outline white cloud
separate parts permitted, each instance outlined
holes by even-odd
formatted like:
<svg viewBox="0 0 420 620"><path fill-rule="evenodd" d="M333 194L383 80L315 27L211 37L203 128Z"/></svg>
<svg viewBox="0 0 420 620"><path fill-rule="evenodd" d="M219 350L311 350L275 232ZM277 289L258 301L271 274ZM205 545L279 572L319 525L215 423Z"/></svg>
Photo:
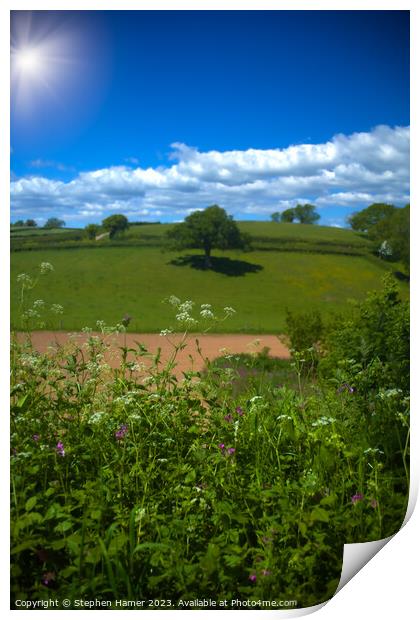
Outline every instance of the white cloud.
<svg viewBox="0 0 420 620"><path fill-rule="evenodd" d="M292 145L284 149L215 151L201 152L196 148L178 142L171 145L170 166L151 168L116 166L81 173L69 182L53 180L39 175L29 178L13 179L11 185L12 216L16 214L39 218L49 215L61 216L65 214L81 222L98 221L113 212L123 212L131 219L141 216L156 220L156 213L164 220L173 220L214 203L219 204L238 219L244 214L266 217L275 210L282 210L300 202L311 202L321 209L326 222L328 212L335 207L362 208L373 202L385 201L400 205L409 201L409 153L410 127L377 126L371 132L355 133L347 136L340 133L324 144L306 144ZM34 166L40 168L43 160L34 160ZM135 165L135 158L126 158Z"/></svg>

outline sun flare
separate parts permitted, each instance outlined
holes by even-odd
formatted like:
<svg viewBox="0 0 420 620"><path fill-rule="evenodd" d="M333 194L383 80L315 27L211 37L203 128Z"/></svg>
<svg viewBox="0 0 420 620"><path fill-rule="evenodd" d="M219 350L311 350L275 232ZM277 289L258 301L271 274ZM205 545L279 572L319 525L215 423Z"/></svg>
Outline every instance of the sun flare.
<svg viewBox="0 0 420 620"><path fill-rule="evenodd" d="M41 70L43 60L42 55L38 49L34 48L22 48L16 52L16 62L17 68L19 72L24 73L35 74Z"/></svg>

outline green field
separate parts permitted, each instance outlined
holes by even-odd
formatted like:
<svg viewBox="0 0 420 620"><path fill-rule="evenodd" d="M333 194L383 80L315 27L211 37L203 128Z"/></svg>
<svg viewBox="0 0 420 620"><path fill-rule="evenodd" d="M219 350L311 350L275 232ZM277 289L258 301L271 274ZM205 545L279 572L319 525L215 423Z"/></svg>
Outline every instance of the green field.
<svg viewBox="0 0 420 620"><path fill-rule="evenodd" d="M38 245L31 251L14 251L11 258L12 292L11 308L13 328L20 328L19 292L15 279L19 273L35 274L40 262L50 262L54 267L54 272L40 278L36 288L28 293L31 300L42 299L48 304L59 303L64 307L64 313L59 319L47 316L46 327L73 330L87 326L95 327L97 319L113 325L127 313L133 317L129 331L154 332L175 325L173 309L161 301L173 294L182 300L190 299L197 304L210 303L217 311L228 305L237 311L236 315L216 328L220 332L276 333L284 330L285 310L301 312L317 309L323 316L335 311L347 312L349 299L362 299L368 291L380 288L382 275L397 268L373 256L365 239L348 230L316 226L282 225L264 222L239 223L241 228L253 237L252 251L214 251L213 270L203 270L199 250L169 251L165 245L164 234L169 225L133 226L124 237L115 241L85 242L79 246L68 246L64 237L61 249ZM403 296L408 295L408 284L399 283ZM52 232L50 239L58 237Z"/></svg>

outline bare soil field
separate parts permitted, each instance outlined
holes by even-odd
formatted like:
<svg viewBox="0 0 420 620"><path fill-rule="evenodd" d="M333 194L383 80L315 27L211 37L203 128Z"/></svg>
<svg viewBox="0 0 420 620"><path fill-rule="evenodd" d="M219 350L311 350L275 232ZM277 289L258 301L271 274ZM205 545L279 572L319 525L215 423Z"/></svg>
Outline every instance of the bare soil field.
<svg viewBox="0 0 420 620"><path fill-rule="evenodd" d="M224 354L257 353L268 347L270 356L286 359L290 357L289 350L276 335L265 335L259 336L243 334L214 334L196 335L188 336L185 348L178 353L175 374L180 378L184 371L192 370L199 371L205 366L202 357L211 361ZM112 348L115 354L111 355L108 363L115 367L119 365L118 348L124 346L137 349L137 343L142 343L150 353L155 354L161 347L161 359L163 363L169 360L173 350L173 344L179 342L182 337L181 334L172 334L166 337L155 334L138 334L129 333L103 337L112 344ZM40 331L32 333L32 342L35 348L41 352L45 352L51 346L65 344L71 334L65 332ZM79 333L74 336L80 344L87 339L87 334ZM197 350L196 339L198 339L201 351L202 358ZM129 360L134 359L131 354ZM141 361L147 361L143 357Z"/></svg>

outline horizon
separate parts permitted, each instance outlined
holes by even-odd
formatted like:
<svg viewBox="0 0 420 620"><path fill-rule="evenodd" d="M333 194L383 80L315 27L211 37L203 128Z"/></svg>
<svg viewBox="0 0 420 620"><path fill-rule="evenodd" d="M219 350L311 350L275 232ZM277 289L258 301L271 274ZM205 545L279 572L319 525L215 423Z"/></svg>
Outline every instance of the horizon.
<svg viewBox="0 0 420 620"><path fill-rule="evenodd" d="M67 226L80 228L120 212L131 220L181 222L189 213L217 203L238 221L267 221L272 213L303 203L313 203L321 217L319 225L345 227L348 215L378 201L401 207L410 202L409 187L410 112L409 105L409 11L168 11L11 11L11 221L34 218L41 227L50 216L65 220Z"/></svg>

